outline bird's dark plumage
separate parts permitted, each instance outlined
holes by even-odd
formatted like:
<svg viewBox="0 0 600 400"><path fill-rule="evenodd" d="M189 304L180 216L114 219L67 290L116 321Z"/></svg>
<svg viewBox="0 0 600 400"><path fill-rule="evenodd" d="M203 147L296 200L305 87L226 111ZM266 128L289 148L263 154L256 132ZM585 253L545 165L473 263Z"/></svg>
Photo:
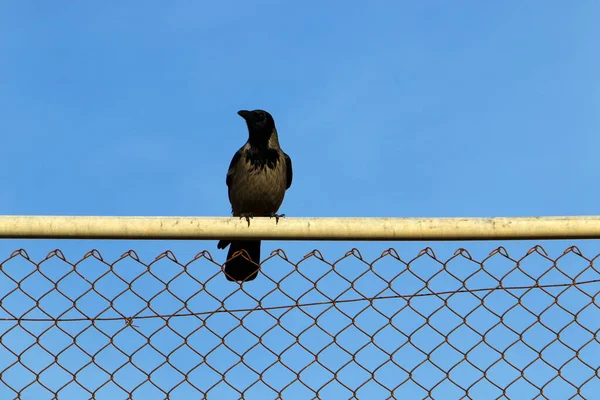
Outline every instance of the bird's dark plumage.
<svg viewBox="0 0 600 400"><path fill-rule="evenodd" d="M283 201L286 190L292 185L292 163L290 157L282 151L279 144L277 132L273 118L268 112L261 110L248 111L242 110L237 113L246 121L249 133L248 141L234 155L229 166L226 178L226 182L233 215L238 216L250 215L255 216L273 216L278 210ZM255 279L259 270L260 256L260 241L230 241L220 240L217 246L220 250L230 245L225 266L225 273L228 280L237 281L247 281ZM231 259L235 253L244 249L251 261L245 259L243 254Z"/></svg>

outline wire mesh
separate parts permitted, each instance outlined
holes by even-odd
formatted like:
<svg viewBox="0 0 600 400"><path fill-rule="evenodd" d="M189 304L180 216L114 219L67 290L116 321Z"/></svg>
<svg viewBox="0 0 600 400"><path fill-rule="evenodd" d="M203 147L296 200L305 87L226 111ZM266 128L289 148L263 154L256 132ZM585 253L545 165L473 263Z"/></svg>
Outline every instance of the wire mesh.
<svg viewBox="0 0 600 400"><path fill-rule="evenodd" d="M169 250L147 264L132 250L109 262L95 249L76 262L69 261L60 250L51 251L42 261L33 261L24 249L18 250L0 264L0 399L90 398L200 398L430 398L593 399L600 391L600 313L599 306L600 274L592 258L587 258L574 245L554 260L538 245L519 258L514 258L501 246L478 262L463 248L446 260L439 260L431 248L422 249L413 259L404 259L392 248L369 262L354 248L339 260L327 261L317 249L294 263L283 250L275 250L263 263L257 280L243 284L227 282L220 266L206 250L183 263Z"/></svg>

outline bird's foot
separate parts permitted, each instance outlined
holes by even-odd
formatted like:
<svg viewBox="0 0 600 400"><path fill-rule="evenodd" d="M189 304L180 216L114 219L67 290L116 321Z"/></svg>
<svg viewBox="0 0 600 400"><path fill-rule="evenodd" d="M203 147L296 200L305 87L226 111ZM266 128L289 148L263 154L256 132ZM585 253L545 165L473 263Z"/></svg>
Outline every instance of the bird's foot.
<svg viewBox="0 0 600 400"><path fill-rule="evenodd" d="M279 218L284 218L285 216L285 214L279 214L273 213L269 215L269 218L275 218L276 220L276 224L278 224L279 220Z"/></svg>
<svg viewBox="0 0 600 400"><path fill-rule="evenodd" d="M241 219L245 218L248 224L249 227L250 225L250 219L254 217L255 216L251 213L241 213L240 215L240 219Z"/></svg>

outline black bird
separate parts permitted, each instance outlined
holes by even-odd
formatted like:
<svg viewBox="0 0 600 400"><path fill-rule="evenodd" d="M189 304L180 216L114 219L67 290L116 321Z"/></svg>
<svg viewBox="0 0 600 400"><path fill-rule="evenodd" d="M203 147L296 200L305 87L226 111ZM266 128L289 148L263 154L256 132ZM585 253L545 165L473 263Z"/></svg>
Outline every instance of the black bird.
<svg viewBox="0 0 600 400"><path fill-rule="evenodd" d="M283 201L286 190L292 185L292 163L290 157L281 149L274 120L268 112L261 110L242 110L237 113L246 121L249 133L248 141L234 155L227 172L226 181L233 216L245 217L250 224L250 218L257 216L266 216L278 218L282 216L276 214ZM227 279L231 281L248 281L256 279L260 261L260 240L231 241L221 240L217 246L220 250L230 245L224 270ZM245 249L252 262L239 255L235 259L231 259L234 253Z"/></svg>

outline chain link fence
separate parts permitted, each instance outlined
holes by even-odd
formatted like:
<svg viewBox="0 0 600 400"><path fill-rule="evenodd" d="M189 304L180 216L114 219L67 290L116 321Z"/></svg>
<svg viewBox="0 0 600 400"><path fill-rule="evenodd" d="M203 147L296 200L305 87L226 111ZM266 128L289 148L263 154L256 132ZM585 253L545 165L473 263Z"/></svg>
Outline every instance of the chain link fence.
<svg viewBox="0 0 600 400"><path fill-rule="evenodd" d="M575 246L553 259L538 245L520 257L513 257L501 246L484 259L475 261L466 249L458 249L452 258L440 261L429 247L405 260L392 248L373 260L365 260L356 248L337 260L327 260L317 249L296 262L289 259L283 250L274 251L264 262L257 280L242 285L226 281L220 266L207 250L184 262L168 250L147 264L132 250L116 260L107 262L97 250L89 251L80 261L70 261L57 249L40 261L33 261L24 249L16 251L0 265L0 399L98 399L279 398L451 399L468 398L554 399L597 398L600 388L600 312L599 308L600 274L593 258L587 258Z"/></svg>

